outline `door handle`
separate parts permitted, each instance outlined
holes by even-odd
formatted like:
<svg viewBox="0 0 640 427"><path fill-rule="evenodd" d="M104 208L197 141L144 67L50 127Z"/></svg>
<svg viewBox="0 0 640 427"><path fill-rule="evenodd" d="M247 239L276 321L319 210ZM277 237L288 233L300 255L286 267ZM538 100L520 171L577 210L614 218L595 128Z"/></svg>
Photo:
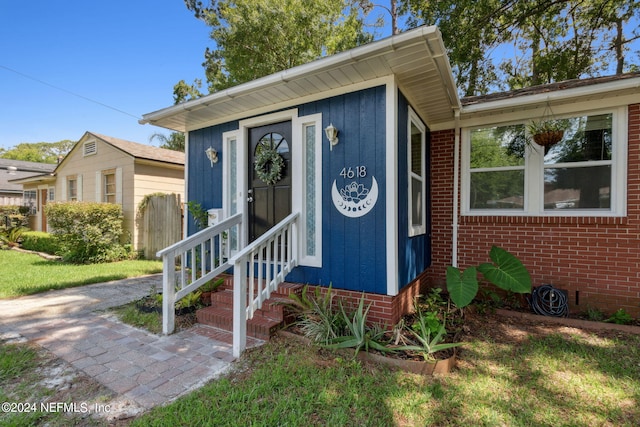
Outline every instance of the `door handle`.
<svg viewBox="0 0 640 427"><path fill-rule="evenodd" d="M249 189L247 192L248 195L247 200L248 203L252 203L254 201L253 196L253 189Z"/></svg>

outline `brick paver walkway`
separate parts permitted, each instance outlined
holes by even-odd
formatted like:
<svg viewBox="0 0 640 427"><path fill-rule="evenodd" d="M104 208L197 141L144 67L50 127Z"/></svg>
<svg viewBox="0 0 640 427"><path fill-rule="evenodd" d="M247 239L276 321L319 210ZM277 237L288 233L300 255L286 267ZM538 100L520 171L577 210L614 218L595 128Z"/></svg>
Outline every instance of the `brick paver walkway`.
<svg viewBox="0 0 640 427"><path fill-rule="evenodd" d="M21 336L40 345L123 397L146 409L169 402L217 377L229 369L233 360L230 334L199 325L169 336L155 335L122 323L113 316L101 310L134 300L148 294L150 286L160 286L161 276L156 275L135 279L129 279L57 291L8 300L0 300L0 336ZM253 340L247 345L259 345L259 341Z"/></svg>

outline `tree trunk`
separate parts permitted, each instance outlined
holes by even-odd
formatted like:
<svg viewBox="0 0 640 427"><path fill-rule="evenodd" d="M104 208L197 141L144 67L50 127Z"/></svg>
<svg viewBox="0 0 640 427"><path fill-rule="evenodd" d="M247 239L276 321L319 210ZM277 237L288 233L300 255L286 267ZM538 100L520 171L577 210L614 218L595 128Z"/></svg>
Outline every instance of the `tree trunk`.
<svg viewBox="0 0 640 427"><path fill-rule="evenodd" d="M617 31L615 40L614 44L616 55L617 65L616 70L616 74L618 75L623 73L624 62L623 43L623 26L622 19L618 18L616 21L616 31Z"/></svg>

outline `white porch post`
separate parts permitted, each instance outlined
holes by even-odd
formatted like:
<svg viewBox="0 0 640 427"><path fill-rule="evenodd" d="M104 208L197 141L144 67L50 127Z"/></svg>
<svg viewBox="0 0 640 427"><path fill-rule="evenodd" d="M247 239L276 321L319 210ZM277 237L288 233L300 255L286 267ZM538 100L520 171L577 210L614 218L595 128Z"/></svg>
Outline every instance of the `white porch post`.
<svg viewBox="0 0 640 427"><path fill-rule="evenodd" d="M233 354L238 359L246 347L246 336L247 320L246 316L247 282L247 265L244 257L239 257L234 266L234 272L233 321Z"/></svg>
<svg viewBox="0 0 640 427"><path fill-rule="evenodd" d="M174 308L175 290L175 269L173 265L175 258L175 251L172 251L163 255L163 334L167 335L174 332L175 322L175 312Z"/></svg>

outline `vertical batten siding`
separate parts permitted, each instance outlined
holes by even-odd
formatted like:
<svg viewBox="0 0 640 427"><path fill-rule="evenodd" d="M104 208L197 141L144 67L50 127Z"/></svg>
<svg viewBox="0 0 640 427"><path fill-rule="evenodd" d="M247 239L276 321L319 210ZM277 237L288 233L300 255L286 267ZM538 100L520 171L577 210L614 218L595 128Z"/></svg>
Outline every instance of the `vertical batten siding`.
<svg viewBox="0 0 640 427"><path fill-rule="evenodd" d="M222 164L225 154L223 148L222 133L238 129L238 121L233 122L189 132L189 145L187 155L187 163L189 167L189 177L187 181L187 193L190 200L185 200L185 219L188 235L193 234L198 231L192 217L189 213L186 205L187 201L194 201L200 204L204 210L223 207L223 187ZM218 151L218 162L212 166L205 153L206 148L211 147Z"/></svg>
<svg viewBox="0 0 640 427"><path fill-rule="evenodd" d="M629 106L628 134L627 217L552 217L460 216L458 261L462 268L486 262L491 245L498 245L510 251L520 258L530 271L535 286L550 283L568 291L571 311L585 311L589 308L598 308L610 314L621 307L634 316L640 316L640 103ZM433 251L433 265L429 270L432 284L444 285L446 266L451 258L451 206L453 183L453 130L432 133L432 175ZM579 305L576 305L576 291L579 292Z"/></svg>
<svg viewBox="0 0 640 427"><path fill-rule="evenodd" d="M409 237L409 225L408 208L409 204L408 153L408 124L409 116L408 112L409 104L405 97L400 94L398 98L398 140L397 161L398 165L397 192L397 205L396 209L398 218L398 270L397 274L400 288L408 285L424 272L430 264L430 255L431 247L429 233L429 225L431 213L429 191L430 186L429 175L430 166L429 143L430 136L427 130L424 162L426 166L426 173L427 184L426 188L427 194L426 200L427 230L426 234Z"/></svg>
<svg viewBox="0 0 640 427"><path fill-rule="evenodd" d="M339 130L339 143L331 151L324 133L321 140L323 161L322 169L323 191L322 199L323 219L323 264L321 268L307 267L298 267L286 279L296 282L318 284L356 291L362 291L386 294L385 209L386 186L385 169L385 86L380 86L298 106L300 116L323 113L323 129L331 123ZM363 181L369 184L371 175L375 175L379 188L379 195L375 207L365 216L358 218L349 218L343 215L334 207L331 197L331 189L335 178L338 190L348 182L340 177L341 169L360 165L367 166L367 177Z"/></svg>

